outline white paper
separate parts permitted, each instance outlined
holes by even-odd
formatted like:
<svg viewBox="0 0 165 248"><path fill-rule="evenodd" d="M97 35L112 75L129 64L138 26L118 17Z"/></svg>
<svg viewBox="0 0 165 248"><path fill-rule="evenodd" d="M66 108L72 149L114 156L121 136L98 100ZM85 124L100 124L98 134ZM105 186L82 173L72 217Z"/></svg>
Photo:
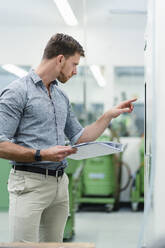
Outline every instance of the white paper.
<svg viewBox="0 0 165 248"><path fill-rule="evenodd" d="M99 142L95 141L97 142L91 142L83 143L76 145L71 146L77 148L77 153L69 155L68 158L75 159L73 160L78 160L90 158L107 155L109 154L118 153L123 151L123 145L119 143L113 142L106 142L108 141L103 142Z"/></svg>

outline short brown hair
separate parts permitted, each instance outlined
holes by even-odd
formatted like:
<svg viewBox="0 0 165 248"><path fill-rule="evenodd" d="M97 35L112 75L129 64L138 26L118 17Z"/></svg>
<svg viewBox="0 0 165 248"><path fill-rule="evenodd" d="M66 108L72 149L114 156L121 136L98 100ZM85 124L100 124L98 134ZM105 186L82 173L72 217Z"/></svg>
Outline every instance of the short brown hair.
<svg viewBox="0 0 165 248"><path fill-rule="evenodd" d="M72 37L68 35L60 33L56 33L58 34L53 35L48 42L44 50L43 59L50 59L57 56L61 54L67 57L74 55L75 53L79 53L80 55L84 57L85 55L83 48L79 43L78 41L77 41Z"/></svg>

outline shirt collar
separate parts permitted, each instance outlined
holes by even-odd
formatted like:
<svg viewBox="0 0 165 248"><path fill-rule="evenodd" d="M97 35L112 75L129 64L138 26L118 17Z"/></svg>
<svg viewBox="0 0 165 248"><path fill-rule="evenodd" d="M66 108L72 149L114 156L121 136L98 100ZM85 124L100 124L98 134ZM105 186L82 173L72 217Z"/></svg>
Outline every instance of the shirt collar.
<svg viewBox="0 0 165 248"><path fill-rule="evenodd" d="M40 78L38 74L35 74L37 73L33 70L35 69L31 69L29 73L30 73L30 76L35 84L42 82L42 79ZM50 83L57 85L58 85L58 82L55 80Z"/></svg>
<svg viewBox="0 0 165 248"><path fill-rule="evenodd" d="M58 81L56 80L55 79L52 83L58 86Z"/></svg>

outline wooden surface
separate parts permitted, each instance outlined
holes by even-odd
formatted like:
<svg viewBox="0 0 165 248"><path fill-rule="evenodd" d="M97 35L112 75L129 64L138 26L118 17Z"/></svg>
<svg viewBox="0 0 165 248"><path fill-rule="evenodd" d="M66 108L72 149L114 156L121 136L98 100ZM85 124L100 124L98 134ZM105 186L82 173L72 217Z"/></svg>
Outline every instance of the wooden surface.
<svg viewBox="0 0 165 248"><path fill-rule="evenodd" d="M5 247L9 248L13 247L18 248L16 247L21 248L25 248L23 247L32 248L95 248L95 245L92 243L0 243L0 248Z"/></svg>

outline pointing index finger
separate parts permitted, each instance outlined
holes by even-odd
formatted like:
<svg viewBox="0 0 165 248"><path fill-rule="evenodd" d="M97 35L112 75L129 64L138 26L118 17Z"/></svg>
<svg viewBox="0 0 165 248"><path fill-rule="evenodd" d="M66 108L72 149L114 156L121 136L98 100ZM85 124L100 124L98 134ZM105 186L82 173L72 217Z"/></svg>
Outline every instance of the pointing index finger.
<svg viewBox="0 0 165 248"><path fill-rule="evenodd" d="M121 104L125 106L132 103L133 101L134 103L137 99L138 98L133 98L135 99L127 100L125 101L121 103ZM119 105L120 105L120 104L119 103Z"/></svg>
<svg viewBox="0 0 165 248"><path fill-rule="evenodd" d="M133 99L127 101L131 103L132 102L133 102L137 101L137 98L133 98Z"/></svg>

